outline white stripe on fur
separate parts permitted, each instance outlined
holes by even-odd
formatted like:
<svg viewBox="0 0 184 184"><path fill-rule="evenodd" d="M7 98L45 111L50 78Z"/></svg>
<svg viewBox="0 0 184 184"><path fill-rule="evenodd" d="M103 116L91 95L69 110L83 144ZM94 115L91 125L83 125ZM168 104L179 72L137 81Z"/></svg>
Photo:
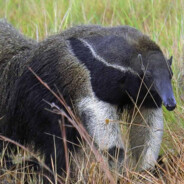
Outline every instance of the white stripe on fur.
<svg viewBox="0 0 184 184"><path fill-rule="evenodd" d="M93 45L90 45L87 41L83 39L79 39L83 44L89 48L92 54L96 59L104 64L108 67L111 67L123 72L127 72L128 71L135 75L137 75L137 72L136 72L129 67L125 67L127 68L118 65L112 64L109 63L105 61L102 57L97 54L92 46Z"/></svg>

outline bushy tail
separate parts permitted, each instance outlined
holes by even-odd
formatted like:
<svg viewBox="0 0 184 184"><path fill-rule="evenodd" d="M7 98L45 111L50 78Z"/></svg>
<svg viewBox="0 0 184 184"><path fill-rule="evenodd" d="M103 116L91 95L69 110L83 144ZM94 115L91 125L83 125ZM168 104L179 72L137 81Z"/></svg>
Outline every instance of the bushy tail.
<svg viewBox="0 0 184 184"><path fill-rule="evenodd" d="M19 53L21 51L32 49L35 45L36 43L37 45L36 41L29 39L28 39L24 36L11 25L4 19L0 19L0 64L4 63L9 60L15 55Z"/></svg>

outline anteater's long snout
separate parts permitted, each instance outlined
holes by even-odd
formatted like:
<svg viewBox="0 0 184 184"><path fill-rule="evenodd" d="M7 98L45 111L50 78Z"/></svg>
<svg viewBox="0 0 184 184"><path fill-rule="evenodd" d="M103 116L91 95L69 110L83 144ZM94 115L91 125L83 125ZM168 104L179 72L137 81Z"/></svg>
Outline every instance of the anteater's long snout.
<svg viewBox="0 0 184 184"><path fill-rule="evenodd" d="M167 110L171 111L175 109L176 105L176 101L173 95L172 97L168 97L167 99L163 101L163 105L167 108Z"/></svg>
<svg viewBox="0 0 184 184"><path fill-rule="evenodd" d="M176 105L176 101L174 96L172 86L170 81L166 81L158 82L155 81L155 84L156 90L161 98L164 106L168 109L167 110L171 111L175 109Z"/></svg>

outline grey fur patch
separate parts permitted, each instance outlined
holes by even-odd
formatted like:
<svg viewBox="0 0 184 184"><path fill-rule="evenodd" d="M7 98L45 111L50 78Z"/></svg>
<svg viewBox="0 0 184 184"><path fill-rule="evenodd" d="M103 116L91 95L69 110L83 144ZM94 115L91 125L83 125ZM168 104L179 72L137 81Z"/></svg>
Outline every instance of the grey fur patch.
<svg viewBox="0 0 184 184"><path fill-rule="evenodd" d="M119 119L119 115L117 112L117 107L112 105L111 104L100 101L96 98L94 96L90 97L86 97L79 101L77 107L78 105L79 114L87 129L90 135L101 150L107 150L115 146L119 148L124 148L123 142L121 137L121 133L118 121L117 122L115 121ZM112 122L106 123L106 119L114 120Z"/></svg>
<svg viewBox="0 0 184 184"><path fill-rule="evenodd" d="M162 110L161 108L157 109L149 109L141 108L140 110L131 122L130 137L130 144L134 159L134 166L136 166L138 170L142 170L146 169L153 168L157 160L160 149L161 141L162 143L163 129L163 117Z"/></svg>

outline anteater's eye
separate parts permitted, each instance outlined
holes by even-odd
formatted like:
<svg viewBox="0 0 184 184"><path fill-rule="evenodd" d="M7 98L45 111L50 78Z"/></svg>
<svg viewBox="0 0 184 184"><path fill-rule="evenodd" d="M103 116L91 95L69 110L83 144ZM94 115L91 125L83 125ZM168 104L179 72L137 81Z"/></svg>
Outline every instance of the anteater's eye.
<svg viewBox="0 0 184 184"><path fill-rule="evenodd" d="M146 79L150 78L148 79L152 78L152 75L150 71L147 71L143 73L140 75L141 80L142 79L145 78L143 79L148 78Z"/></svg>
<svg viewBox="0 0 184 184"><path fill-rule="evenodd" d="M150 71L146 71L145 76L144 77L148 79L148 78L151 79L152 77L152 75Z"/></svg>
<svg viewBox="0 0 184 184"><path fill-rule="evenodd" d="M146 75L151 77L151 73L152 72L148 71L147 70Z"/></svg>

